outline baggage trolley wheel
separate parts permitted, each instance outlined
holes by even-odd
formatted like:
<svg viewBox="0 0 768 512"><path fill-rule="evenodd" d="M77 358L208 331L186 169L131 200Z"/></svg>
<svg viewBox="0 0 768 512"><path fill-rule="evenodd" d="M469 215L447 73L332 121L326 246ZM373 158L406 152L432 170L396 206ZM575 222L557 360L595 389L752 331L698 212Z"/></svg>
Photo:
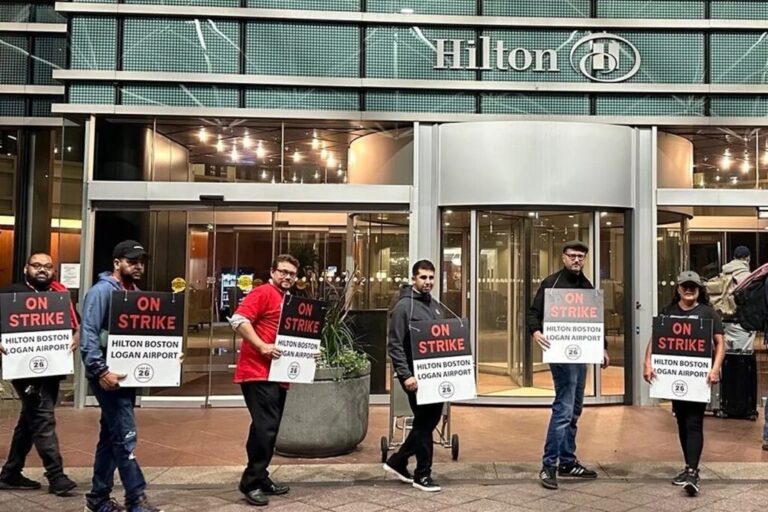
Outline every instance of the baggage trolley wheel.
<svg viewBox="0 0 768 512"><path fill-rule="evenodd" d="M714 416L718 418L724 418L725 415L723 411L718 409L714 411Z"/></svg>
<svg viewBox="0 0 768 512"><path fill-rule="evenodd" d="M459 438L458 434L453 434L451 438L451 456L453 461L457 461L459 457Z"/></svg>
<svg viewBox="0 0 768 512"><path fill-rule="evenodd" d="M750 415L749 419L752 421L756 421L757 419L757 415L756 413L752 413L754 414Z"/></svg>
<svg viewBox="0 0 768 512"><path fill-rule="evenodd" d="M381 460L382 464L386 462L388 458L389 442L387 437L386 436L382 436L380 440Z"/></svg>

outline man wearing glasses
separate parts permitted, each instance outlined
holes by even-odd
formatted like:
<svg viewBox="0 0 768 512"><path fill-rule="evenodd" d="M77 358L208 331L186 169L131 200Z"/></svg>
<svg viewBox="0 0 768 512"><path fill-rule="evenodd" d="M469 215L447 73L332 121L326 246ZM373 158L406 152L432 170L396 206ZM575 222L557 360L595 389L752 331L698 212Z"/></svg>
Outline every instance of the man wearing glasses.
<svg viewBox="0 0 768 512"><path fill-rule="evenodd" d="M64 475L63 462L55 429L56 423L54 409L58 396L62 375L29 379L18 379L11 382L22 404L18 421L11 442L8 457L0 473L0 490L33 490L42 488L40 483L25 477L22 473L27 456L34 445L45 467L45 476L49 483L49 492L58 496L65 496L76 487L76 483ZM22 282L10 286L0 291L2 293L18 293L67 292L66 287L54 279L55 273L52 259L47 253L33 253L28 259L24 269L24 278ZM71 350L73 353L77 348L79 336L77 314L70 303L71 326L73 331ZM0 344L0 351L4 351Z"/></svg>
<svg viewBox="0 0 768 512"><path fill-rule="evenodd" d="M268 381L271 361L281 357L281 351L275 347L275 343L284 295L294 286L300 261L288 254L277 255L271 267L269 282L255 288L247 295L230 319L231 326L243 338L233 380L240 386L252 420L246 444L248 461L238 488L250 505L263 506L268 505L270 496L286 494L289 490L288 486L275 483L270 479L268 469L273 453L285 404L287 385Z"/></svg>
<svg viewBox="0 0 768 512"><path fill-rule="evenodd" d="M576 445L577 423L582 411L587 371L587 364L550 364L555 390L555 396L544 449L543 462L539 477L543 486L548 489L558 489L557 476L566 477L592 479L597 478L597 473L583 466L576 457ZM551 346L543 334L544 291L549 288L570 288L593 289L593 285L582 272L589 249L585 243L574 240L564 244L562 255L563 268L543 280L530 307L528 317L529 330L533 338L544 351ZM605 350L602 367L606 368L609 363L608 354Z"/></svg>

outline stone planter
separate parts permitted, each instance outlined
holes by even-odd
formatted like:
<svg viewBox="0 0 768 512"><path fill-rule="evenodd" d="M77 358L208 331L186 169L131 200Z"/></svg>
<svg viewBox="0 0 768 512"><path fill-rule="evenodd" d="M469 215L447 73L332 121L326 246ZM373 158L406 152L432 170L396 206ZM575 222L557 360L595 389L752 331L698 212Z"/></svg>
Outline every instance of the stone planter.
<svg viewBox="0 0 768 512"><path fill-rule="evenodd" d="M368 425L370 382L370 364L367 369L359 374L340 380L341 369L317 369L314 384L293 384L288 392L285 408L276 445L276 452L282 456L307 458L332 457L350 453L366 436Z"/></svg>

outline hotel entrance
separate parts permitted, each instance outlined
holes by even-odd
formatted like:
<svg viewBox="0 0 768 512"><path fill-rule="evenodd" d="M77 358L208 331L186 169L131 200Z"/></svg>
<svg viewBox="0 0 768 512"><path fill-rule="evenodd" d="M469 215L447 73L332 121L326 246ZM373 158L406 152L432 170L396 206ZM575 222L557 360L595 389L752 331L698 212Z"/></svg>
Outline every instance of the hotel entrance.
<svg viewBox="0 0 768 512"><path fill-rule="evenodd" d="M442 300L453 310L473 318L479 401L508 404L522 398L528 403L540 401L549 403L554 395L554 387L548 365L542 362L542 351L529 337L527 316L529 307L542 280L562 268L562 243L576 238L587 242L591 248L584 270L585 274L605 295L605 330L611 364L605 371L590 366L587 382L586 395L599 402L622 401L625 393L625 336L628 331L627 318L628 297L626 292L630 235L627 228L631 214L622 211L477 209L469 210L445 209L442 213L442 235L441 290Z"/></svg>
<svg viewBox="0 0 768 512"><path fill-rule="evenodd" d="M295 293L316 296L343 292L348 280L352 280L352 314L386 318L386 310L401 284L408 281L408 213L404 211L351 211L298 209L282 205L267 209L198 204L183 208L158 206L132 211L105 208L95 211L94 272L111 267L110 249L119 239L134 238L145 243L151 257L141 289L171 292L171 282L181 277L185 283L185 335L181 385L177 388L147 388L141 398L143 405L178 407L242 405L240 388L232 381L241 341L228 324L228 319L251 290L268 281L271 262L277 254L290 253L301 261ZM387 387L384 328L374 343L360 345L372 358L372 393L384 393Z"/></svg>

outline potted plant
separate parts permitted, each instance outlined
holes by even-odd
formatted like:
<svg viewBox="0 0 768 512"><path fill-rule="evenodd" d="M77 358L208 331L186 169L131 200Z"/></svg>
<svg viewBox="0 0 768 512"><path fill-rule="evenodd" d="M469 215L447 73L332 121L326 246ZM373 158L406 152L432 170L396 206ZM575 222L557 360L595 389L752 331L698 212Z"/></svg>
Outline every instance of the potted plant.
<svg viewBox="0 0 768 512"><path fill-rule="evenodd" d="M319 283L313 271L305 269L303 285L298 287L305 295L326 300L328 304L321 342L321 356L319 360L314 382L310 384L293 384L287 396L284 413L276 445L277 453L285 456L310 458L338 456L349 453L365 438L368 427L370 380L370 362L366 354L357 347L353 324L348 315L355 290L352 279L345 279L341 287L334 285L332 277L323 276Z"/></svg>

